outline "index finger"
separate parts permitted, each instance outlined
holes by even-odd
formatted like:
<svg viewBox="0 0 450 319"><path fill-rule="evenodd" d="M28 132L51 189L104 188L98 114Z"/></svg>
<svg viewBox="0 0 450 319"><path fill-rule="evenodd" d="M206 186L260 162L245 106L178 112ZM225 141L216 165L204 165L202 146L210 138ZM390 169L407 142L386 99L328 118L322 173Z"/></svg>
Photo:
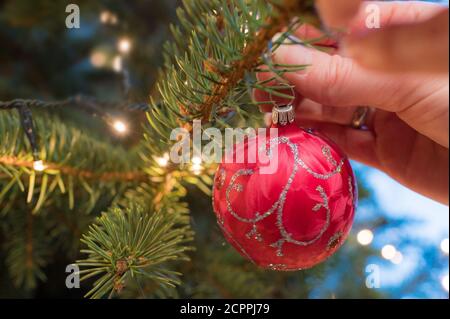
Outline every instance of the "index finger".
<svg viewBox="0 0 450 319"><path fill-rule="evenodd" d="M346 28L351 19L357 14L360 6L363 0L316 0L316 6L321 16L324 23L328 28L335 29L339 29Z"/></svg>

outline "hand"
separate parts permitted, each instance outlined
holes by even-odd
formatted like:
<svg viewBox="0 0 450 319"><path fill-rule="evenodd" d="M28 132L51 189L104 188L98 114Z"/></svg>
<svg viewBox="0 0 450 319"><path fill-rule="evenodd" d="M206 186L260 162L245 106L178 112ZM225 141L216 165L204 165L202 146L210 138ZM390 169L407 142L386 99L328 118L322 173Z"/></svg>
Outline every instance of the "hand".
<svg viewBox="0 0 450 319"><path fill-rule="evenodd" d="M311 65L304 71L285 74L285 79L291 83L302 98L296 103L298 123L303 126L315 128L331 138L353 159L382 170L406 186L424 195L448 205L448 192L449 100L448 74L403 74L381 73L365 69L349 58L336 54L332 55L299 45L280 46L274 56L275 62L280 64ZM414 3L414 5L397 3L382 3L382 16L391 18L383 21L390 24L420 21L439 12L441 8L434 5ZM366 122L369 130L358 130L350 127L354 113L358 106L370 106L374 108ZM299 38L315 38L320 31L307 27L303 27L296 32ZM263 91L255 91L255 98L260 101L269 101L269 97ZM260 81L272 78L273 74L259 73ZM326 38L323 42L332 47L332 40ZM271 106L264 106L264 110L269 111ZM356 17L355 21L362 21L362 17ZM403 12L406 5L409 9Z"/></svg>
<svg viewBox="0 0 450 319"><path fill-rule="evenodd" d="M347 30L347 34L343 42L347 55L363 66L369 68L391 72L406 71L412 71L439 72L448 73L449 39L449 13L447 8L431 4L413 2L397 4L376 1L346 0L317 0L316 4L326 25L333 31ZM371 14L381 13L379 18L381 29L370 29L365 26L367 21L371 21Z"/></svg>

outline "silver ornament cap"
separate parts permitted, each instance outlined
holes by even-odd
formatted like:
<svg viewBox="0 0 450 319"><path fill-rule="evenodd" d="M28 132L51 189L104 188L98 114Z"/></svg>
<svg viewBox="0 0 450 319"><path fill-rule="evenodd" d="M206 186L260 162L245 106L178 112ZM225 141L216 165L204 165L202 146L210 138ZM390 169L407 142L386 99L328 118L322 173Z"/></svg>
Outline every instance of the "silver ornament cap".
<svg viewBox="0 0 450 319"><path fill-rule="evenodd" d="M272 120L273 124L278 125L285 126L294 122L295 120L295 111L292 104L288 104L290 105L285 105L275 106L272 111Z"/></svg>

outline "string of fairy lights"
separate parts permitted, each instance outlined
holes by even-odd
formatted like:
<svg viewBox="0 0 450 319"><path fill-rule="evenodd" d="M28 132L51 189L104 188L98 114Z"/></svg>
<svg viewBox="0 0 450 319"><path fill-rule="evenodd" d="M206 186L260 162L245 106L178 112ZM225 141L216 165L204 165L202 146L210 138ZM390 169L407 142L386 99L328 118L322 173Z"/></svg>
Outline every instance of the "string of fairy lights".
<svg viewBox="0 0 450 319"><path fill-rule="evenodd" d="M33 158L33 169L37 172L44 172L48 167L40 157L38 141L31 110L37 108L49 108L70 106L74 106L85 111L91 115L101 118L115 133L121 136L125 136L129 131L129 124L123 119L112 116L104 111L106 104L89 97L78 95L61 101L46 102L37 100L32 100L16 99L11 101L5 102L0 101L0 110L9 110L16 109L19 113L22 127L30 145ZM125 98L128 99L130 88L130 77L128 69L126 67L126 61L133 48L133 42L129 36L122 36L116 42L115 52L111 56L103 50L99 49L94 49L91 53L89 58L91 65L95 68L109 68L121 75L122 81L122 88ZM99 18L100 23L104 25L117 25L119 22L119 17L111 11L105 10L100 13ZM200 175L204 170L202 163L202 159L198 157L193 157L190 171L195 175ZM147 111L150 106L146 103L131 103L125 105L126 111ZM170 154L166 153L161 156L154 156L154 160L160 167L164 168L169 165Z"/></svg>
<svg viewBox="0 0 450 319"><path fill-rule="evenodd" d="M0 101L0 110L18 110L21 125L30 145L31 151L33 158L33 169L36 171L41 172L45 170L46 166L40 156L37 134L33 119L32 110L34 108L50 108L70 106L74 106L85 111L93 116L99 117L119 135L126 135L128 131L128 125L121 119L115 118L101 109L103 104L94 99L78 95L61 101L47 102L36 100L31 100L17 99L5 102ZM130 105L130 110L142 110L147 105L137 104L135 105Z"/></svg>
<svg viewBox="0 0 450 319"><path fill-rule="evenodd" d="M90 114L100 118L117 134L123 136L129 132L129 124L121 118L116 118L105 112L102 107L107 103L101 103L93 99L80 95L68 98L62 101L46 102L38 100L33 100L17 99L5 102L0 101L0 110L17 110L19 114L23 130L30 145L33 158L33 169L38 172L42 172L46 170L47 166L40 157L38 141L32 113L32 109L37 108L45 108L62 107L74 105L86 111ZM111 69L122 75L122 86L125 96L128 96L130 88L130 82L128 70L124 66L124 59L131 51L132 47L132 43L130 39L126 37L122 37L117 42L117 53L111 61ZM94 51L90 57L90 61L93 67L98 68L104 67L108 64L108 59L106 55L99 51ZM100 23L114 25L119 22L118 16L108 11L103 11L100 15ZM144 111L148 110L148 104L144 103L135 103L126 106L126 110L137 111Z"/></svg>
<svg viewBox="0 0 450 319"><path fill-rule="evenodd" d="M394 244L386 244L381 248L380 253L382 258L391 262L395 265L398 265L402 263L404 259L402 252L396 248ZM375 236L372 230L368 229L361 229L357 234L356 238L359 244L363 246L368 246L372 244L374 240ZM449 256L449 238L443 238L439 246L441 253L445 256ZM443 289L447 292L449 292L449 275L447 274L441 277L441 285Z"/></svg>
<svg viewBox="0 0 450 319"><path fill-rule="evenodd" d="M203 161L200 157L195 156L192 158L192 162L190 166L190 171L195 175L201 175L205 169L206 168L202 165ZM166 168L170 163L170 157L168 153L166 153L162 155L164 156L155 156L153 157L156 163L162 168Z"/></svg>

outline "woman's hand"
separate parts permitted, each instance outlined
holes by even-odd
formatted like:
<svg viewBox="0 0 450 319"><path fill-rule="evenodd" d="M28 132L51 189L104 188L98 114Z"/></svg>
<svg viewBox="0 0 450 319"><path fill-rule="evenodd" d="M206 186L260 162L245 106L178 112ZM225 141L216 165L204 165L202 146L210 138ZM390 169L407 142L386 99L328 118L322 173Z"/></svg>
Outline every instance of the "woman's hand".
<svg viewBox="0 0 450 319"><path fill-rule="evenodd" d="M275 62L281 64L310 65L306 71L285 74L285 79L295 86L296 90L301 97L296 105L298 122L303 126L316 128L339 144L348 155L354 159L382 170L406 186L424 195L448 205L449 90L448 73L420 74L391 73L369 70L343 54L329 54L299 45L281 46L274 56ZM399 24L419 24L442 12L442 7L423 3L388 3L370 2L381 5L381 26ZM373 108L366 121L369 130L358 130L350 127L356 110L360 106L369 106ZM356 30L364 28L365 9L361 9L348 25L353 34L361 33ZM307 27L303 27L296 32L299 38L316 38L320 31ZM261 101L270 100L263 91L255 91L255 98ZM260 73L260 80L269 79L274 75L267 73ZM326 44L332 46L333 39L325 39ZM270 106L266 106L264 111L270 111ZM438 59L428 55L427 59ZM364 6L371 4L365 1Z"/></svg>

